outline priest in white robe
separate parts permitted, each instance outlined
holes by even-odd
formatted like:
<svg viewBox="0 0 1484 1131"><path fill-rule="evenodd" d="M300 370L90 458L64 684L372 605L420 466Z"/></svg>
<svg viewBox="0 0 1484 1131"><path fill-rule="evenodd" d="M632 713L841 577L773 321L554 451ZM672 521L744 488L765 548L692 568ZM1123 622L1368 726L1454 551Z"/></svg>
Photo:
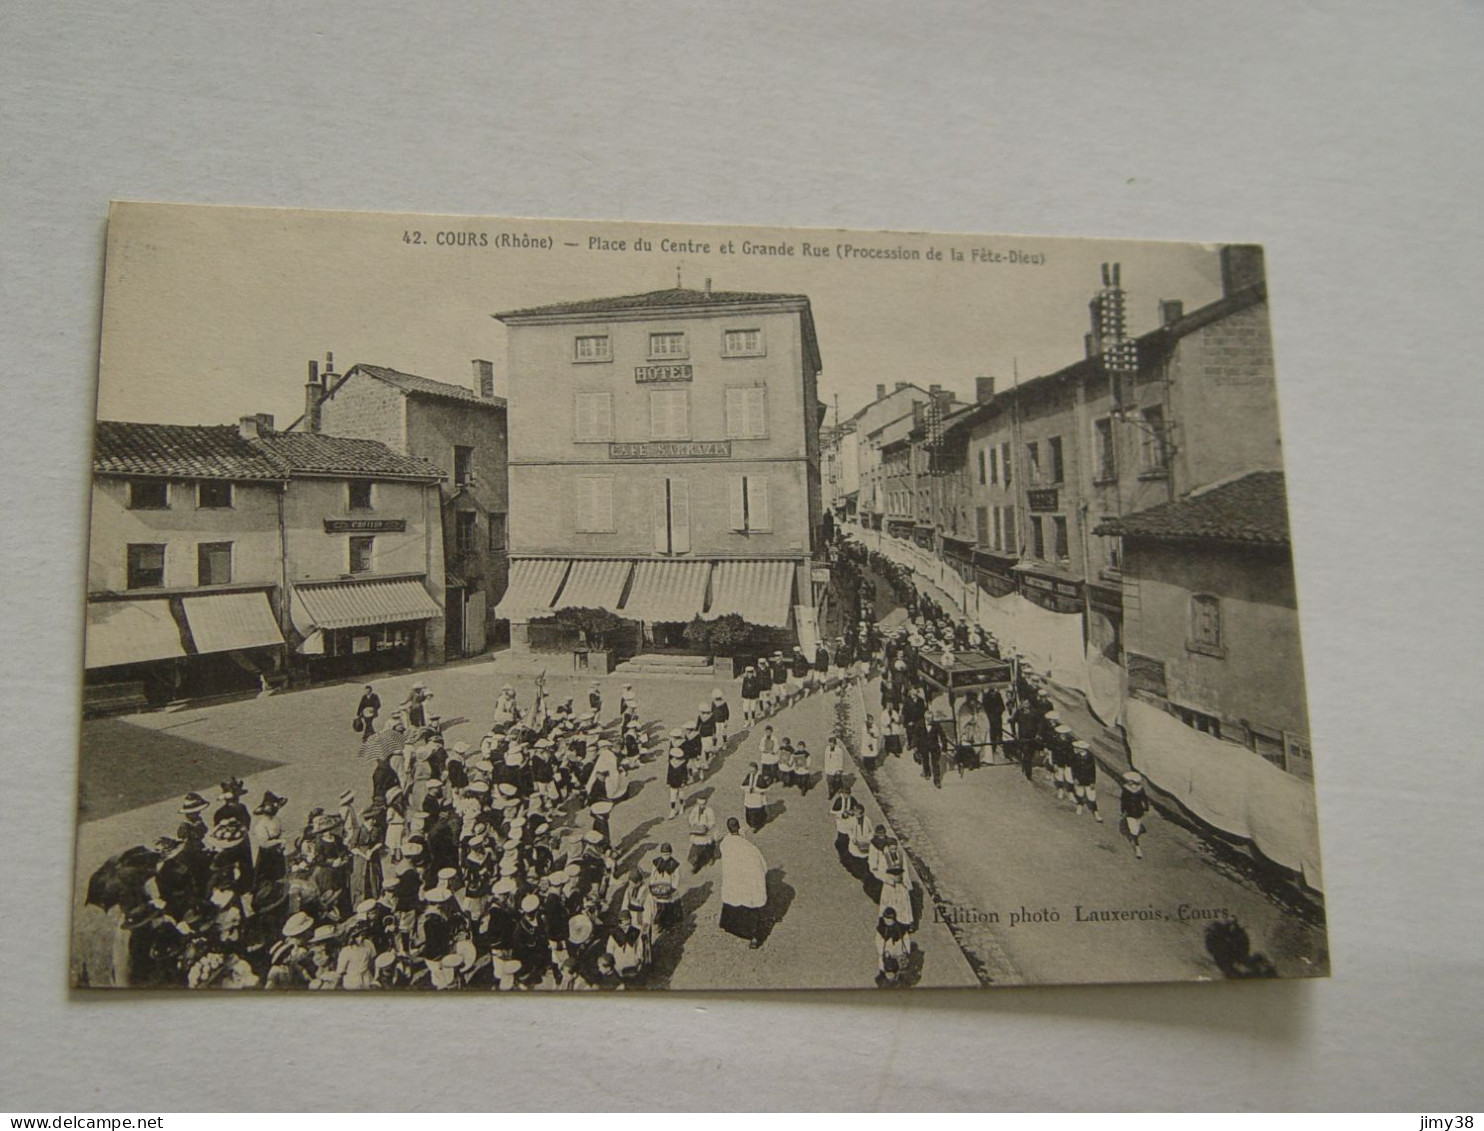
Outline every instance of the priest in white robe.
<svg viewBox="0 0 1484 1131"><path fill-rule="evenodd" d="M727 822L728 834L720 841L722 906L720 924L723 929L749 941L753 950L762 946L762 912L767 902L766 861L758 848L742 835L739 820L730 817Z"/></svg>

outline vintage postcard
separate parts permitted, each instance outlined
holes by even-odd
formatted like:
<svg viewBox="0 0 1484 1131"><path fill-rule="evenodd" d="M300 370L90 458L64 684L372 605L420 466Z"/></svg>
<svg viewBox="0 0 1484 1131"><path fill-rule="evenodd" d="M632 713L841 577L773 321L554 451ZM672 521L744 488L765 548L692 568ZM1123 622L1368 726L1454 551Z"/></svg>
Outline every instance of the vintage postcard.
<svg viewBox="0 0 1484 1131"><path fill-rule="evenodd" d="M117 203L109 220L93 467L71 972L76 987L479 991L960 987L1319 976L1329 971L1308 717L1262 248L1230 245L273 210Z"/></svg>

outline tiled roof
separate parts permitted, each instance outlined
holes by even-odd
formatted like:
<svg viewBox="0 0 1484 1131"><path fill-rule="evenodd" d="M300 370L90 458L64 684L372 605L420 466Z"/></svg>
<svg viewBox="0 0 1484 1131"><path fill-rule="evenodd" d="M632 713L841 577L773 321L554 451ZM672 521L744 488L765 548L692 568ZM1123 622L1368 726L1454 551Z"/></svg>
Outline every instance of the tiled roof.
<svg viewBox="0 0 1484 1131"><path fill-rule="evenodd" d="M234 425L173 425L99 420L95 426L93 469L97 474L165 476L188 478L240 480L283 480L287 471L242 437Z"/></svg>
<svg viewBox="0 0 1484 1131"><path fill-rule="evenodd" d="M410 395L419 395L456 401L467 404L504 407L506 403L504 398L483 398L475 394L472 389L431 379L385 367L361 363L353 367L350 373L360 371L393 386Z"/></svg>
<svg viewBox="0 0 1484 1131"><path fill-rule="evenodd" d="M677 288L637 294L558 303L498 313L494 317L501 319L540 315L622 312L626 310L738 305L788 300L808 302L807 296L800 294L712 291Z"/></svg>
<svg viewBox="0 0 1484 1131"><path fill-rule="evenodd" d="M334 436L318 433L274 432L252 442L296 473L438 479L443 474L436 466L424 460L399 454L378 441Z"/></svg>
<svg viewBox="0 0 1484 1131"><path fill-rule="evenodd" d="M1195 540L1287 545L1290 539L1287 512L1284 474L1280 472L1254 472L1234 481L1214 487L1188 498L1100 524L1093 533L1160 540Z"/></svg>

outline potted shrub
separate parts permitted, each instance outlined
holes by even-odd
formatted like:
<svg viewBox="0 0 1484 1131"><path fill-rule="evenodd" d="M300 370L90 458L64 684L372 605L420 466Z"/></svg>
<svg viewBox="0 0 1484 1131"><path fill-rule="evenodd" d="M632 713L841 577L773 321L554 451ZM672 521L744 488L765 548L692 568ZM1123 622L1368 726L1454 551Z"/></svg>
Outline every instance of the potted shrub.
<svg viewBox="0 0 1484 1131"><path fill-rule="evenodd" d="M604 675L612 671L617 662L616 650L623 631L632 629L632 622L603 608L571 607L557 611L556 618L558 623L578 634L578 648L587 650L589 667Z"/></svg>

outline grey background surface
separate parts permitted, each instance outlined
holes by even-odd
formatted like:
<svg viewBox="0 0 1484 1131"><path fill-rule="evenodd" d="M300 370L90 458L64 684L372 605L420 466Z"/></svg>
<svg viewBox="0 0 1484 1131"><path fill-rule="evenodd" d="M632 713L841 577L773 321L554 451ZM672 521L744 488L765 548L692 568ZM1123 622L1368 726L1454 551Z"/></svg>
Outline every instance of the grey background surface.
<svg viewBox="0 0 1484 1131"><path fill-rule="evenodd" d="M4 852L0 857L0 1107L43 1111L558 1106L685 1107L1479 1109L1483 938L1479 766L1481 385L1480 68L1484 13L1477 5L1340 3L1046 5L811 3L685 5L9 3L0 8L0 310L5 402L3 521ZM369 999L70 996L64 986L87 489L105 212L110 197L267 205L1265 242L1268 254L1336 976L1314 984L1077 988L961 993Z"/></svg>

